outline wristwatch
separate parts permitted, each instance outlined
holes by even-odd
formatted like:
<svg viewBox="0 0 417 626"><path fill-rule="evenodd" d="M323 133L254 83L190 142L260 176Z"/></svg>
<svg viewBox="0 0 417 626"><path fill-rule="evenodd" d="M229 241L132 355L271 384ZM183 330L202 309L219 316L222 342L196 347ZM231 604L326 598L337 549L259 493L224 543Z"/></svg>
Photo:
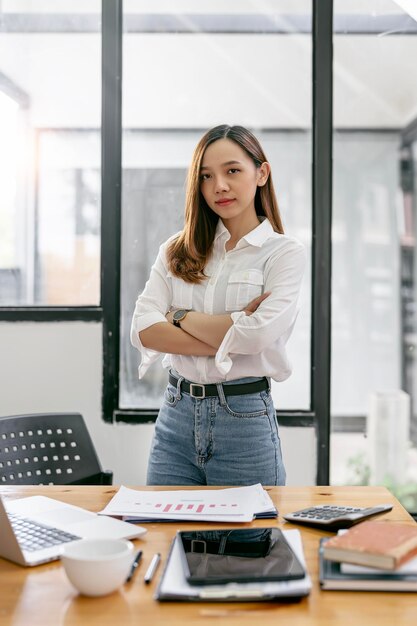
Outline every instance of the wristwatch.
<svg viewBox="0 0 417 626"><path fill-rule="evenodd" d="M173 325L178 327L181 328L180 323L185 318L189 311L190 310L181 309L177 309L173 314Z"/></svg>

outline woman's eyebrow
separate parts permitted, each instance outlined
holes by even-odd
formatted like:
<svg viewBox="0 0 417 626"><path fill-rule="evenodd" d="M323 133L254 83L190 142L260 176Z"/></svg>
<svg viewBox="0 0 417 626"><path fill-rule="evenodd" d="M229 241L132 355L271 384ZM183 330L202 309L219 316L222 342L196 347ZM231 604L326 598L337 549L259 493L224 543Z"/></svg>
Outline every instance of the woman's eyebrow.
<svg viewBox="0 0 417 626"><path fill-rule="evenodd" d="M239 161L233 160L229 161L228 161L222 164L221 163L221 167L227 166L235 164L243 164ZM202 165L201 168L201 170L205 170L210 169L208 166Z"/></svg>

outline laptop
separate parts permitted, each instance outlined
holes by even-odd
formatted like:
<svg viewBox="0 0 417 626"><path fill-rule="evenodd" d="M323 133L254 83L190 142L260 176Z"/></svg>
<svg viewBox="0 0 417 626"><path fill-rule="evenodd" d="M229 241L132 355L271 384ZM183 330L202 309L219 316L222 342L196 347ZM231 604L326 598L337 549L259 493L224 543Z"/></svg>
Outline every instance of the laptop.
<svg viewBox="0 0 417 626"><path fill-rule="evenodd" d="M147 532L145 528L106 516L100 516L85 509L43 496L33 496L5 502L0 498L0 556L23 566L32 566L59 559L65 545L72 542L87 538L121 538L130 539L139 537Z"/></svg>

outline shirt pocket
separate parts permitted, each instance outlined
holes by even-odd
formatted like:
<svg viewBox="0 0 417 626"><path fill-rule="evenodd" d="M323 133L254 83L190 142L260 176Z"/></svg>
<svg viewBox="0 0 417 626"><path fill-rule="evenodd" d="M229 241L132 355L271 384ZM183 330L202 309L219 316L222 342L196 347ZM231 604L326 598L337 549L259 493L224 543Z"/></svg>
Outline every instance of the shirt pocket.
<svg viewBox="0 0 417 626"><path fill-rule="evenodd" d="M247 269L234 272L229 277L226 293L226 303L225 307L226 311L239 311L243 309L248 305L250 301L259 296L263 293L264 278L262 270L252 269Z"/></svg>
<svg viewBox="0 0 417 626"><path fill-rule="evenodd" d="M188 309L192 309L192 304L193 292L194 284L185 282L184 280L169 273L168 275L172 281L172 307L177 308Z"/></svg>

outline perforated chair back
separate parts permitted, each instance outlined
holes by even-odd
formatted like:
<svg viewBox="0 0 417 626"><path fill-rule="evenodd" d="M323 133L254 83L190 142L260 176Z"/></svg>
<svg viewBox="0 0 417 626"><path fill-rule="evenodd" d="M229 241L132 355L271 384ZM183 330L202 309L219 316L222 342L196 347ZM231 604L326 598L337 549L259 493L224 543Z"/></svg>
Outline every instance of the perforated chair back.
<svg viewBox="0 0 417 626"><path fill-rule="evenodd" d="M33 414L4 417L0 418L0 484L30 485L41 484L112 484L112 471L103 472L93 444L82 416L76 413L58 413L56 414Z"/></svg>

